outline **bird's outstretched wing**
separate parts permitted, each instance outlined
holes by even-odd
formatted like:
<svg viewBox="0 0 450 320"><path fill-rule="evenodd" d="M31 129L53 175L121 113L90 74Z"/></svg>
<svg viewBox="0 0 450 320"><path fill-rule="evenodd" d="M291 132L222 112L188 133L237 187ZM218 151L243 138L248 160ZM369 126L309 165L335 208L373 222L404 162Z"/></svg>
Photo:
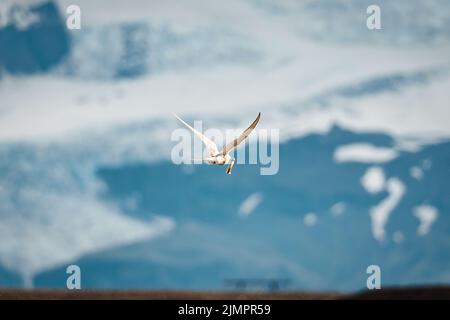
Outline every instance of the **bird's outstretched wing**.
<svg viewBox="0 0 450 320"><path fill-rule="evenodd" d="M175 117L191 130L199 137L206 146L208 150L209 155L211 156L215 156L220 153L219 152L217 146L214 142L204 135L192 127L180 118L174 113L173 113Z"/></svg>
<svg viewBox="0 0 450 320"><path fill-rule="evenodd" d="M246 139L257 125L260 119L261 113L259 113L257 117L249 127L237 138L225 146L221 153L224 155L228 154L232 149L239 145L242 141Z"/></svg>

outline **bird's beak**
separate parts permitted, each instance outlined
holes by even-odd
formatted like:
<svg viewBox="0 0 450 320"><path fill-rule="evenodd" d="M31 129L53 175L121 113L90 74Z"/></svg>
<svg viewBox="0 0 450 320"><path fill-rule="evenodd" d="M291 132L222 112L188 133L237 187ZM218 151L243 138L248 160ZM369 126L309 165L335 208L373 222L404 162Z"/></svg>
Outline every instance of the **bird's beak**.
<svg viewBox="0 0 450 320"><path fill-rule="evenodd" d="M227 175L228 174L231 174L231 171L234 165L235 161L236 160L232 159L226 170Z"/></svg>

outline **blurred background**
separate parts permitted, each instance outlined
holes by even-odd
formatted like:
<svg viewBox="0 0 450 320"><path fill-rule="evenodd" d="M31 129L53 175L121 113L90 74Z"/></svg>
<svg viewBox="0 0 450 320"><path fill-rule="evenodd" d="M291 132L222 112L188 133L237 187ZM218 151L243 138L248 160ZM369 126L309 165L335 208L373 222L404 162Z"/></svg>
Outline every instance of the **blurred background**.
<svg viewBox="0 0 450 320"><path fill-rule="evenodd" d="M67 265L80 265L82 288L214 290L245 289L274 290L355 291L366 287L368 265L380 265L383 286L450 283L450 108L450 2L443 0L343 0L287 1L266 0L218 1L106 0L0 1L0 287L66 287ZM203 120L204 128L238 128L247 126L261 110L260 128L281 130L279 174L261 177L259 165L236 165L230 177L218 166L176 165L170 161L172 131L182 126L170 113L175 112L188 121ZM381 7L381 30L368 30L366 8L373 3ZM74 4L81 8L81 30L66 28L67 6Z"/></svg>

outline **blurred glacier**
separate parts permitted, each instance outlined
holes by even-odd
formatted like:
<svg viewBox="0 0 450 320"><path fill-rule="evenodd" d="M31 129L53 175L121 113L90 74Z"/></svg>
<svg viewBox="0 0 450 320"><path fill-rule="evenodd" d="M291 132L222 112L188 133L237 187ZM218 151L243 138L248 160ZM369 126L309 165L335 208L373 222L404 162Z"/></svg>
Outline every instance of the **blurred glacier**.
<svg viewBox="0 0 450 320"><path fill-rule="evenodd" d="M77 1L82 11L82 30L65 29L65 9L71 1L1 1L1 12L12 16L0 30L0 286L65 287L65 266L75 263L82 267L84 288L131 288L224 289L224 279L253 277L290 279L292 289L354 290L365 286L366 266L377 263L382 268L384 284L450 283L448 171L450 126L450 4L446 1L377 1L382 11L382 30L369 31L365 26L366 8L372 1L290 1L250 0L216 3L200 0ZM170 162L170 134L178 125L172 117L171 110L191 121L199 118L220 129L244 127L256 111L263 111L260 127L281 129L280 174L261 177L257 165L237 166L230 178L212 166L176 166ZM14 12L26 12L31 18L27 24L14 18Z"/></svg>

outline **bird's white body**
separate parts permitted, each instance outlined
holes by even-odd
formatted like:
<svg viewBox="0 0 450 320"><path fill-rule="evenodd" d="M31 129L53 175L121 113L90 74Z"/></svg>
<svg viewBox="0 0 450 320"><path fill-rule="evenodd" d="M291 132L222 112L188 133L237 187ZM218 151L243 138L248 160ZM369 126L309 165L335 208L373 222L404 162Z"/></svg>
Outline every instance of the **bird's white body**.
<svg viewBox="0 0 450 320"><path fill-rule="evenodd" d="M238 146L242 141L246 139L256 126L259 121L261 113L259 113L257 117L253 122L239 137L235 139L230 143L225 146L222 151L219 152L217 146L214 142L204 135L192 127L176 115L174 114L179 120L199 137L206 146L210 156L203 160L210 164L221 165L229 164L226 171L227 174L231 174L231 171L234 165L235 161L228 153L234 148Z"/></svg>
<svg viewBox="0 0 450 320"><path fill-rule="evenodd" d="M225 156L221 154L215 156L206 158L205 160L210 164L223 165L230 163L233 159L229 154L226 154Z"/></svg>

